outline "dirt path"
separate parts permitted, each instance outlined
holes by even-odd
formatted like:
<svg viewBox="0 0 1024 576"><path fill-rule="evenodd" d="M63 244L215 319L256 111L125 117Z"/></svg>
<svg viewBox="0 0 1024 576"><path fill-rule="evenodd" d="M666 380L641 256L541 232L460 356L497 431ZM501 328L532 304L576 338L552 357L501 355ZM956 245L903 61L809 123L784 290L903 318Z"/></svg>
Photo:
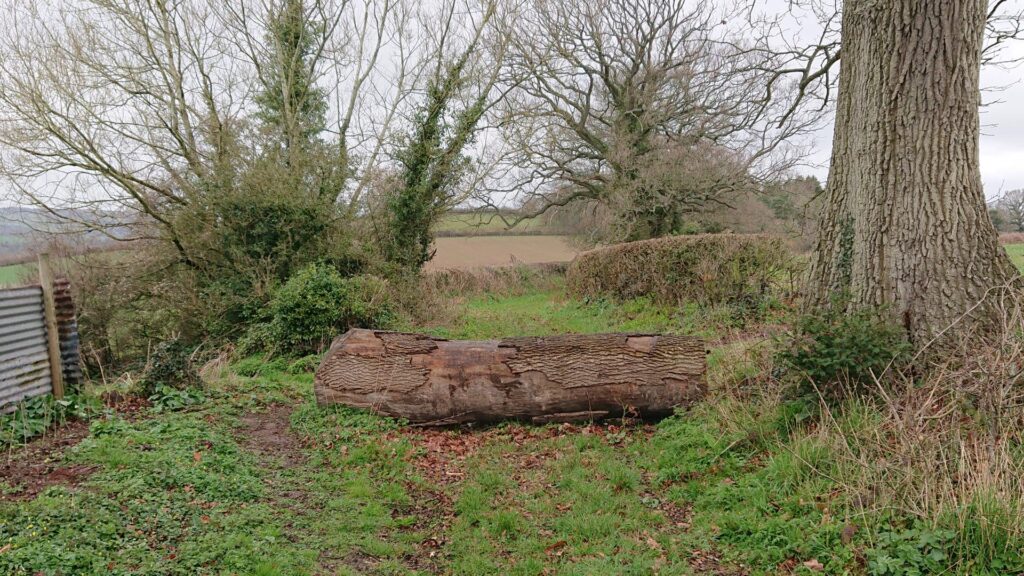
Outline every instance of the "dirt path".
<svg viewBox="0 0 1024 576"><path fill-rule="evenodd" d="M250 413L242 418L243 427L237 434L240 446L259 457L261 467L268 472L264 480L276 506L287 509L299 516L308 513L306 504L307 494L290 476L291 471L302 467L307 461L299 438L292 433L290 426L291 407L279 405L272 405L264 412ZM290 530L292 525L284 526Z"/></svg>
<svg viewBox="0 0 1024 576"><path fill-rule="evenodd" d="M292 408L281 405L272 405L264 412L250 413L242 418L243 427L238 436L239 442L244 448L260 457L262 462L269 468L280 469L294 468L303 464L306 460L302 450L301 441L290 431L290 419Z"/></svg>
<svg viewBox="0 0 1024 576"><path fill-rule="evenodd" d="M310 502L310 494L297 479L302 478L302 472L308 460L301 440L291 429L290 422L293 407L276 404L268 407L266 411L249 413L240 419L243 425L235 434L239 445L259 458L261 468L267 472L263 476L271 505L278 510L286 510L294 515L294 520L284 524L285 534L290 541L297 542L301 537L301 531L295 524L304 524L302 517L318 514L318 510ZM337 565L346 560L335 556L328 550L320 550L318 574L335 574Z"/></svg>

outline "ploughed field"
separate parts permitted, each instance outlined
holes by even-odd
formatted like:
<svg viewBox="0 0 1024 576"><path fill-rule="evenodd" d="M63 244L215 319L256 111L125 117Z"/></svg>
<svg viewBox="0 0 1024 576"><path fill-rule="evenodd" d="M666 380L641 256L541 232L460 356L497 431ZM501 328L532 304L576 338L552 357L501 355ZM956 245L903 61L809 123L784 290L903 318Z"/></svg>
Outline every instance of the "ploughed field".
<svg viewBox="0 0 1024 576"><path fill-rule="evenodd" d="M436 255L426 266L426 270L459 269L467 269L485 267L506 266L512 264L533 264L571 261L579 251L570 245L568 236L551 235L547 236L509 235L511 236L484 236L440 237L435 240Z"/></svg>

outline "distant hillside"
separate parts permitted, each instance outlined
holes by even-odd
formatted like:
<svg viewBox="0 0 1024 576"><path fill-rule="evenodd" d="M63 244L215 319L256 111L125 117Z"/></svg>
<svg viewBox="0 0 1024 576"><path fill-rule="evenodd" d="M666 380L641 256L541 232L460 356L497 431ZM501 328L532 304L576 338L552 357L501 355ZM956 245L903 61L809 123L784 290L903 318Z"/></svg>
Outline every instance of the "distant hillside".
<svg viewBox="0 0 1024 576"><path fill-rule="evenodd" d="M50 243L54 236L71 234L72 238L62 236L75 246L75 252L85 252L95 248L107 248L111 242L109 237L98 232L75 232L73 227L67 220L40 209L14 206L0 206L0 265L22 262L31 260ZM126 238L130 232L128 227L120 225L126 220L123 215L110 212L68 211L61 213L70 219L105 228L109 233Z"/></svg>

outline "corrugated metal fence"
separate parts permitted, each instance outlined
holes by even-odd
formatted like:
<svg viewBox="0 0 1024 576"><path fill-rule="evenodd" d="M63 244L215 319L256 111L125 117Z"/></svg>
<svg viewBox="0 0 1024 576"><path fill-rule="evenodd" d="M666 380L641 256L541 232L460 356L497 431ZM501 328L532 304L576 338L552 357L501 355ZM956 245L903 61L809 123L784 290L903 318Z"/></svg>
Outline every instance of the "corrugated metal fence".
<svg viewBox="0 0 1024 576"><path fill-rule="evenodd" d="M54 296L63 378L65 388L74 389L80 384L83 378L80 355L78 327L74 303L72 299L70 283L65 278L58 278L54 283Z"/></svg>
<svg viewBox="0 0 1024 576"><path fill-rule="evenodd" d="M40 285L0 290L0 411L10 411L19 401L49 393L54 390L47 330L45 295ZM66 386L73 387L80 383L82 376L80 364L77 325L69 284L66 280L58 280L52 283L58 350L54 357L58 359L57 376L61 381L60 391Z"/></svg>
<svg viewBox="0 0 1024 576"><path fill-rule="evenodd" d="M0 408L23 400L50 392L52 388L44 311L43 291L39 285L0 291Z"/></svg>

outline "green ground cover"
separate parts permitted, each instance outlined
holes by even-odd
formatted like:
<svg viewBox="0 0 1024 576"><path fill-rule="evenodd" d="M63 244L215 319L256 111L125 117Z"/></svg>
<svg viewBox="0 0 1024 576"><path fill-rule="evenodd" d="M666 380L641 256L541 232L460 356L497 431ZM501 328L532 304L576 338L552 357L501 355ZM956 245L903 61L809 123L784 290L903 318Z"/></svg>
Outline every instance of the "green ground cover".
<svg viewBox="0 0 1024 576"><path fill-rule="evenodd" d="M489 234L514 234L527 232L540 233L547 229L544 223L537 220L531 220L522 222L510 230L502 220L490 212L449 212L441 217L435 227L435 231L444 234L462 234L466 235Z"/></svg>
<svg viewBox="0 0 1024 576"><path fill-rule="evenodd" d="M766 575L788 558L817 558L839 568L849 562L854 549L836 545L840 519L826 518L813 497L828 488L792 459L751 464L765 455L755 448L729 449L735 439L714 430L710 414L696 413L667 420L658 425L531 427L510 423L480 430L411 431L391 421L343 409L316 407L309 374L291 375L278 366L248 363L243 377L232 370L212 383L205 403L185 411L145 414L133 421L112 414L92 421L88 437L64 455L66 466L87 466L92 474L79 486L52 486L32 500L0 502L0 572L7 574L495 574L676 574L753 566ZM787 490L773 490L767 480L781 477L792 480ZM17 479L4 479L3 492L17 494Z"/></svg>
<svg viewBox="0 0 1024 576"><path fill-rule="evenodd" d="M763 344L755 339L737 339L715 346L709 358L709 401L657 423L529 426L517 424L435 430L412 428L382 417L314 403L309 361L247 359L207 370L207 388L190 402L158 397L153 406L127 415L108 410L97 412L80 444L53 453L53 468L86 471L76 482L57 481L29 498L17 476L0 480L0 573L13 575L128 574L176 575L213 574L295 575L322 574L424 575L819 574L938 574L954 543L948 531L923 527L884 511L855 515L839 494L844 473L817 432L807 402L763 398L755 385ZM727 310L669 310L641 300L620 304L572 301L556 289L540 289L513 296L476 296L461 301L450 324L419 327L438 335L472 338L564 332L662 331L720 336L733 317ZM835 414L836 426L856 432L882 417L870 407ZM988 566L962 565L962 574L998 574Z"/></svg>
<svg viewBox="0 0 1024 576"><path fill-rule="evenodd" d="M607 301L584 302L565 296L561 289L549 289L518 295L497 297L488 295L472 297L461 304L454 320L439 326L408 326L410 330L419 328L437 336L455 339L485 339L511 335L538 336L569 333L576 334L618 332L644 332L677 333L714 337L723 325L732 323L735 312L727 307L709 310L692 307L677 309L656 305L645 299L639 299L619 304Z"/></svg>

